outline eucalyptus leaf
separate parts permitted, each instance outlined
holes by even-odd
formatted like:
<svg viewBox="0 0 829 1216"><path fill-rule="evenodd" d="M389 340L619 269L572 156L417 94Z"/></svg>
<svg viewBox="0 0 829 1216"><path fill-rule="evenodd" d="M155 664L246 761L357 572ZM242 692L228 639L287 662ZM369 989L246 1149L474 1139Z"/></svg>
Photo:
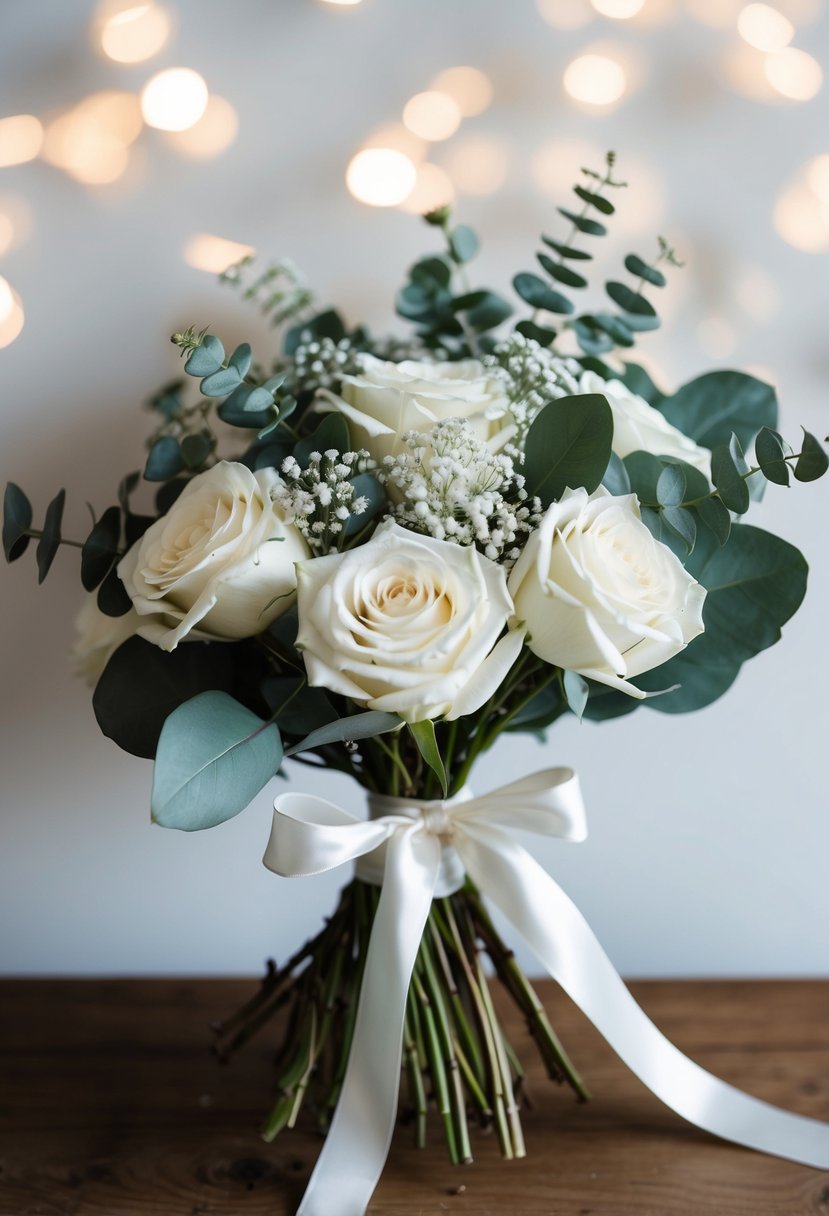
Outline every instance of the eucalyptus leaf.
<svg viewBox="0 0 829 1216"><path fill-rule="evenodd" d="M343 717L310 733L307 737L285 750L286 757L334 743L338 743L372 737L398 729L404 722L398 715L376 711L367 711L357 714Z"/></svg>
<svg viewBox="0 0 829 1216"><path fill-rule="evenodd" d="M61 542L61 527L66 495L65 489L61 489L48 505L41 535L38 541L36 552L36 560L38 571L38 584L42 583L47 575Z"/></svg>
<svg viewBox="0 0 829 1216"><path fill-rule="evenodd" d="M310 461L311 453L315 451L323 453L327 450L335 450L341 454L350 450L350 441L348 427L344 415L337 411L333 411L322 416L322 420L312 434L299 441L294 448L294 457L302 468L306 468Z"/></svg>
<svg viewBox="0 0 829 1216"><path fill-rule="evenodd" d="M14 483L8 482L4 496L2 537L5 557L9 564L21 557L28 546L31 538L26 534L31 528L33 516L31 503L21 488Z"/></svg>
<svg viewBox="0 0 829 1216"><path fill-rule="evenodd" d="M601 213L608 216L612 215L615 211L614 205L606 198L579 185L573 187L575 193L581 200Z"/></svg>
<svg viewBox="0 0 829 1216"><path fill-rule="evenodd" d="M774 428L777 424L777 401L775 390L769 385L749 375L734 371L715 371L703 375L685 384L671 397L660 403L660 409L666 419L700 445L711 448L728 443L732 432L736 434L743 448L747 448L762 427Z"/></svg>
<svg viewBox="0 0 829 1216"><path fill-rule="evenodd" d="M124 585L117 572L117 566L113 565L99 587L97 595L97 606L104 615L115 617L123 616L131 610L133 606L132 601Z"/></svg>
<svg viewBox="0 0 829 1216"><path fill-rule="evenodd" d="M203 379L200 386L200 390L203 395L213 398L224 397L233 392L242 382L242 378L236 368L232 366L220 369Z"/></svg>
<svg viewBox="0 0 829 1216"><path fill-rule="evenodd" d="M626 467L616 453L611 452L607 468L602 479L602 483L611 494L618 496L626 495L631 493L631 484Z"/></svg>
<svg viewBox="0 0 829 1216"><path fill-rule="evenodd" d="M518 295L534 308L542 309L557 314L571 314L574 310L574 305L565 296L551 288L539 276L526 272L522 272L513 277L513 286Z"/></svg>
<svg viewBox="0 0 829 1216"><path fill-rule="evenodd" d="M274 417L273 394L263 386L253 386L242 383L222 402L217 411L220 419L230 425L244 428L259 429Z"/></svg>
<svg viewBox="0 0 829 1216"><path fill-rule="evenodd" d="M226 821L243 810L279 769L283 755L280 734L274 722L266 722L224 692L207 691L184 703L167 718L161 731L155 763L151 801L152 819L163 826L188 831L205 829Z"/></svg>
<svg viewBox="0 0 829 1216"><path fill-rule="evenodd" d="M117 506L112 506L106 510L96 522L84 543L81 554L81 580L85 590L91 592L103 581L116 557L121 535L121 509Z"/></svg>
<svg viewBox="0 0 829 1216"><path fill-rule="evenodd" d="M679 465L666 463L658 477L656 487L656 500L663 507L677 507L684 501L687 485L685 474Z"/></svg>
<svg viewBox="0 0 829 1216"><path fill-rule="evenodd" d="M541 239L547 246L551 248L562 258L570 260L592 260L593 255L585 251L571 247L542 234Z"/></svg>
<svg viewBox="0 0 829 1216"><path fill-rule="evenodd" d="M175 437L169 435L158 438L152 445L149 452L143 475L146 481L165 481L174 477L183 470L184 464L179 443Z"/></svg>
<svg viewBox="0 0 829 1216"><path fill-rule="evenodd" d="M522 320L516 324L515 330L531 340L536 341L544 348L549 346L556 336L556 330L549 327L539 325L529 320Z"/></svg>
<svg viewBox="0 0 829 1216"><path fill-rule="evenodd" d="M383 487L372 473L356 474L349 482L354 488L356 496L368 499L368 506L361 514L350 514L343 527L345 537L349 538L357 534L365 528L367 524L381 512L387 503L386 493Z"/></svg>
<svg viewBox="0 0 829 1216"><path fill-rule="evenodd" d="M587 235L600 236L606 235L607 231L606 226L599 222L564 208L558 206L557 211L575 227L579 231Z"/></svg>
<svg viewBox="0 0 829 1216"><path fill-rule="evenodd" d="M199 346L190 354L184 366L185 372L193 377L202 378L217 372L223 365L225 358L225 353L223 345L215 335L206 335Z"/></svg>
<svg viewBox="0 0 829 1216"><path fill-rule="evenodd" d="M625 268L633 275L638 278L643 279L652 285L661 288L665 287L667 282L665 275L655 267L650 265L637 255L628 254L624 261Z"/></svg>
<svg viewBox="0 0 829 1216"><path fill-rule="evenodd" d="M429 719L407 724L410 732L424 761L432 771L438 779L444 798L448 795L448 782L445 768L436 739L434 722Z"/></svg>
<svg viewBox="0 0 829 1216"><path fill-rule="evenodd" d="M731 514L720 498L715 495L702 500L696 507L697 514L706 526L711 529L720 544L725 544L729 539L732 523Z"/></svg>
<svg viewBox="0 0 829 1216"><path fill-rule="evenodd" d="M577 289L585 288L587 284L587 279L563 264L556 262L545 253L541 252L535 254L539 263L546 272L555 280L567 286Z"/></svg>
<svg viewBox="0 0 829 1216"><path fill-rule="evenodd" d="M621 377L622 382L635 393L641 397L654 407L660 407L661 403L665 398L664 392L658 388L646 370L638 364L627 361L624 365L624 373Z"/></svg>
<svg viewBox="0 0 829 1216"><path fill-rule="evenodd" d="M800 454L795 465L794 472L795 477L798 481L805 482L816 480L823 476L829 467L829 460L822 446L815 436L804 429L804 436Z"/></svg>
<svg viewBox="0 0 829 1216"><path fill-rule="evenodd" d="M638 292L633 291L628 285L617 281L610 281L605 284L606 292L614 302L627 313L637 316L652 318L656 317L656 313L651 302Z"/></svg>
<svg viewBox="0 0 829 1216"><path fill-rule="evenodd" d="M155 496L155 506L160 515L166 514L177 500L190 481L188 476L171 480L160 487Z"/></svg>
<svg viewBox="0 0 829 1216"><path fill-rule="evenodd" d="M587 682L579 673L569 670L564 670L562 679L564 691L569 708L579 720L583 718L589 695L589 686Z"/></svg>
<svg viewBox="0 0 829 1216"><path fill-rule="evenodd" d="M609 463L613 433L612 413L605 397L600 394L584 394L564 397L549 402L534 419L526 438L524 472L528 493L539 497L545 507L561 496L565 488L585 487L590 493L598 487Z"/></svg>
<svg viewBox="0 0 829 1216"><path fill-rule="evenodd" d="M789 468L785 460L785 451L782 439L779 434L768 427L763 427L755 439L755 454L756 460L766 478L774 483L788 486L790 482Z"/></svg>
<svg viewBox="0 0 829 1216"><path fill-rule="evenodd" d="M252 353L251 346L247 343L243 343L235 348L228 361L228 365L234 368L240 378L244 379L249 372L252 360Z"/></svg>
<svg viewBox="0 0 829 1216"><path fill-rule="evenodd" d="M747 470L738 439L733 434L728 444L720 444L712 451L712 479L724 504L729 510L742 515L748 510L750 503L750 494L744 475Z"/></svg>
<svg viewBox="0 0 829 1216"><path fill-rule="evenodd" d="M199 470L213 450L213 442L209 434L202 432L185 436L181 441L180 447L183 463L188 470Z"/></svg>
<svg viewBox="0 0 829 1216"><path fill-rule="evenodd" d="M451 233L449 239L450 250L453 260L460 264L466 263L474 257L479 248L480 242L475 232L466 225L458 225Z"/></svg>
<svg viewBox="0 0 829 1216"><path fill-rule="evenodd" d="M740 669L741 663L707 664L693 660L690 648L662 665L637 677L636 684L646 690L657 690L668 684L676 684L680 686L661 696L651 696L642 703L657 712L672 714L690 712L707 706L724 694L732 685Z"/></svg>
<svg viewBox="0 0 829 1216"><path fill-rule="evenodd" d="M302 737L337 719L337 713L323 689L309 686L304 676L267 677L262 683L262 694L276 720L282 734Z"/></svg>
<svg viewBox="0 0 829 1216"><path fill-rule="evenodd" d="M683 542L688 552L693 550L696 542L697 528L692 512L685 508L674 505L664 506L662 513L662 517L664 521Z"/></svg>

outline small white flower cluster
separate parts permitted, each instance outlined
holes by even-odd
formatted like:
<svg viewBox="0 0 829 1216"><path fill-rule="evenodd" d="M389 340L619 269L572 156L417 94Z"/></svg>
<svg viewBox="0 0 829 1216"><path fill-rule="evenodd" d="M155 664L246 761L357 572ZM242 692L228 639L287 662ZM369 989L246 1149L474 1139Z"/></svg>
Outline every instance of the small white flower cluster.
<svg viewBox="0 0 829 1216"><path fill-rule="evenodd" d="M515 332L496 346L492 354L484 357L483 361L503 383L510 401L510 411L516 426L516 433L508 450L514 456L520 455L526 433L535 416L550 400L579 392L579 378L583 370L575 359L559 356L535 341Z"/></svg>
<svg viewBox="0 0 829 1216"><path fill-rule="evenodd" d="M386 459L377 477L391 488L393 498L403 497L394 510L395 519L409 529L461 545L475 545L486 557L510 567L517 559L525 541L541 520L542 510L539 500L529 498L521 475L516 473L513 460L505 454L493 454L464 419L451 418L438 424L430 433L408 432L404 437L407 449Z"/></svg>
<svg viewBox="0 0 829 1216"><path fill-rule="evenodd" d="M316 554L323 554L339 551L342 546L342 532L349 517L363 514L370 504L366 496L358 495L350 479L367 470L372 465L367 451L340 453L332 448L322 453L315 451L311 453L307 467L303 468L292 455L288 457L281 464L281 481L271 489L271 498L280 511L285 523L294 523Z"/></svg>
<svg viewBox="0 0 829 1216"><path fill-rule="evenodd" d="M336 342L330 338L313 338L309 331L293 352L287 383L290 390L295 396L323 389L338 391L343 376L357 374L360 370L360 355L367 351L379 358L396 362L408 359L422 357L422 349L418 343L393 337L378 338L368 345L346 336Z"/></svg>

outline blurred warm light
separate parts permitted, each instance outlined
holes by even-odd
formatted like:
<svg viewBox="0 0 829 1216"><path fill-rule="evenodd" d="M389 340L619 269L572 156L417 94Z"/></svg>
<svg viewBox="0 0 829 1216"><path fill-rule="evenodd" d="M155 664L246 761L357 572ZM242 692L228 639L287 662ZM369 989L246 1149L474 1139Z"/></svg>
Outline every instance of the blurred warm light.
<svg viewBox="0 0 829 1216"><path fill-rule="evenodd" d="M228 148L234 141L238 132L238 116L233 106L223 98L211 93L204 114L194 125L183 131L167 132L170 141L178 150L194 158L205 159L217 156Z"/></svg>
<svg viewBox="0 0 829 1216"><path fill-rule="evenodd" d="M166 11L159 4L151 3L105 5L100 18L100 44L106 56L117 62L129 64L141 62L153 56L165 45L170 33L170 20Z"/></svg>
<svg viewBox="0 0 829 1216"><path fill-rule="evenodd" d="M541 17L549 24L555 28L562 29L575 29L581 27L594 18L595 12L588 0L536 0L536 4Z"/></svg>
<svg viewBox="0 0 829 1216"><path fill-rule="evenodd" d="M722 69L726 83L735 91L741 95L755 101L779 103L781 99L779 93L771 86L764 69L765 57L742 41L728 48L722 60Z"/></svg>
<svg viewBox="0 0 829 1216"><path fill-rule="evenodd" d="M574 100L590 107L605 108L613 105L624 95L627 83L624 70L618 61L606 55L594 54L587 54L574 59L564 71L563 82L565 90Z"/></svg>
<svg viewBox="0 0 829 1216"><path fill-rule="evenodd" d="M582 180L581 167L599 169L604 163L604 152L599 146L583 140L550 140L541 145L533 155L531 162L531 174L536 185L542 193L558 202L563 200L574 182Z"/></svg>
<svg viewBox="0 0 829 1216"><path fill-rule="evenodd" d="M508 153L504 144L492 136L467 136L453 144L444 162L451 178L460 193L468 195L485 196L496 192L505 182L508 165Z"/></svg>
<svg viewBox="0 0 829 1216"><path fill-rule="evenodd" d="M129 160L128 146L138 132L130 118L128 110L117 105L110 110L105 103L99 103L100 94L94 96L56 119L47 128L43 151L44 158L50 163L63 169L78 180L87 184L108 184L118 179L126 170Z"/></svg>
<svg viewBox="0 0 829 1216"><path fill-rule="evenodd" d="M84 120L98 129L104 137L110 137L125 145L131 144L140 134L143 124L139 100L134 94L124 91L106 90L90 95L75 107L74 113Z"/></svg>
<svg viewBox="0 0 829 1216"><path fill-rule="evenodd" d="M622 20L632 18L639 14L645 4L645 0L591 0L593 8L601 15L614 19Z"/></svg>
<svg viewBox="0 0 829 1216"><path fill-rule="evenodd" d="M744 267L737 277L735 285L735 296L741 308L755 322L762 323L770 321L779 310L780 302L779 291L772 277L761 265L751 264Z"/></svg>
<svg viewBox="0 0 829 1216"><path fill-rule="evenodd" d="M369 148L358 152L349 163L346 173L346 182L349 192L358 200L371 206L395 206L404 201L414 188L417 175L416 167L405 154L393 148Z"/></svg>
<svg viewBox="0 0 829 1216"><path fill-rule="evenodd" d="M35 116L24 114L0 118L0 167L6 167L31 161L38 156L42 146L44 134L41 122Z"/></svg>
<svg viewBox="0 0 829 1216"><path fill-rule="evenodd" d="M829 218L826 207L805 183L797 183L786 190L778 199L773 212L774 226L779 236L790 245L804 252L817 253L829 249Z"/></svg>
<svg viewBox="0 0 829 1216"><path fill-rule="evenodd" d="M9 345L19 336L24 324L24 313L21 300L17 293L1 275L0 278L0 349Z"/></svg>
<svg viewBox="0 0 829 1216"><path fill-rule="evenodd" d="M400 205L403 210L415 214L421 215L440 206L453 203L455 198L455 189L451 179L445 169L433 163L425 163L418 166L416 181L412 190Z"/></svg>
<svg viewBox="0 0 829 1216"><path fill-rule="evenodd" d="M416 95L409 100L403 111L403 121L405 126L417 136L431 142L441 141L450 137L459 127L462 117L461 111L456 101L449 94L431 90Z"/></svg>
<svg viewBox="0 0 829 1216"><path fill-rule="evenodd" d="M24 242L30 233L32 224L30 207L26 201L18 195L5 194L0 196L0 257Z"/></svg>
<svg viewBox="0 0 829 1216"><path fill-rule="evenodd" d="M697 338L700 346L707 356L713 359L723 359L732 355L737 345L737 336L734 329L727 319L718 315L713 314L701 321L697 327Z"/></svg>
<svg viewBox="0 0 829 1216"><path fill-rule="evenodd" d="M204 79L194 70L187 68L170 68L157 73L145 86L141 95L141 107L145 122L152 127L167 131L183 131L195 125L205 112L208 101L208 90Z"/></svg>
<svg viewBox="0 0 829 1216"><path fill-rule="evenodd" d="M703 24L716 28L725 29L732 28L743 5L743 0L685 0L685 6L691 16Z"/></svg>
<svg viewBox="0 0 829 1216"><path fill-rule="evenodd" d="M448 96L455 101L462 116L470 117L481 113L489 107L493 98L493 86L488 76L480 69L470 66L457 66L442 71L431 83L431 89Z"/></svg>
<svg viewBox="0 0 829 1216"><path fill-rule="evenodd" d="M401 123L386 123L375 128L363 141L361 145L361 150L370 149L392 149L400 152L416 165L425 159L428 149L427 143L412 133Z"/></svg>
<svg viewBox="0 0 829 1216"><path fill-rule="evenodd" d="M255 252L254 247L206 233L198 233L187 242L183 252L184 261L193 268L213 274L222 274L231 266Z"/></svg>
<svg viewBox="0 0 829 1216"><path fill-rule="evenodd" d="M740 11L737 25L739 34L750 46L765 52L779 51L788 46L794 35L794 26L781 12L764 3L750 3Z"/></svg>
<svg viewBox="0 0 829 1216"><path fill-rule="evenodd" d="M798 101L807 101L814 97L821 88L823 77L821 68L817 61L807 52L790 47L769 55L765 61L765 73L772 86L784 97Z"/></svg>
<svg viewBox="0 0 829 1216"><path fill-rule="evenodd" d="M823 154L814 158L806 168L806 178L809 186L816 196L825 204L829 204L829 154Z"/></svg>
<svg viewBox="0 0 829 1216"><path fill-rule="evenodd" d="M323 0L323 2L340 6L354 6L360 3L362 0Z"/></svg>

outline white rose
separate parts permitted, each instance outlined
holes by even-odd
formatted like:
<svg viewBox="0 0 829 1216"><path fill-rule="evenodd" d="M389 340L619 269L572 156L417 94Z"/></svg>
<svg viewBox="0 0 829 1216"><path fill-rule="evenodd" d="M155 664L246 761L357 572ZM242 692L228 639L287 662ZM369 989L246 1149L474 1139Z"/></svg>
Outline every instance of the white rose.
<svg viewBox="0 0 829 1216"><path fill-rule="evenodd" d="M75 619L76 638L70 651L70 659L74 673L85 680L90 687L95 685L113 652L125 641L136 633L140 619L134 609L118 617L107 616L97 607L97 593L89 593Z"/></svg>
<svg viewBox="0 0 829 1216"><path fill-rule="evenodd" d="M388 520L366 544L345 553L319 557L298 564L298 647L302 650L310 685L322 686L373 709L395 713L411 722L443 716L453 719L475 711L492 695L520 653L524 630L514 630L498 641L513 610L503 569L473 549L415 534Z"/></svg>
<svg viewBox="0 0 829 1216"><path fill-rule="evenodd" d="M711 481L711 451L697 444L665 419L661 412L633 392L619 379L604 380L595 372L585 371L580 379L580 393L602 393L608 400L613 415L614 431L612 449L620 459L635 451L644 451L655 455L677 458L696 468Z"/></svg>
<svg viewBox="0 0 829 1216"><path fill-rule="evenodd" d="M702 610L706 590L688 574L669 548L655 539L640 519L637 496L611 496L602 487L591 496L582 488L566 492L560 501L551 505L516 563L508 582L518 617L527 625L529 650L548 662L573 671L641 699L646 695L627 681L669 660L703 631Z"/></svg>
<svg viewBox="0 0 829 1216"><path fill-rule="evenodd" d="M296 585L295 562L308 556L308 546L295 526L284 523L270 496L270 488L280 480L272 468L252 472L240 463L222 462L191 480L167 514L154 523L118 564L118 572L141 619L137 633L170 652L188 635L193 639L232 640L256 635L292 604Z"/></svg>
<svg viewBox="0 0 829 1216"><path fill-rule="evenodd" d="M508 414L509 402L502 385L479 361L471 359L454 362L405 361L398 363L384 361L364 353L360 358L360 374L343 376L341 396L328 395L329 402L342 412L351 424L352 444L357 449L365 448L378 463L402 450L402 435L410 431L430 432L437 423L450 418L462 418L469 422L476 436L497 451L514 432Z"/></svg>

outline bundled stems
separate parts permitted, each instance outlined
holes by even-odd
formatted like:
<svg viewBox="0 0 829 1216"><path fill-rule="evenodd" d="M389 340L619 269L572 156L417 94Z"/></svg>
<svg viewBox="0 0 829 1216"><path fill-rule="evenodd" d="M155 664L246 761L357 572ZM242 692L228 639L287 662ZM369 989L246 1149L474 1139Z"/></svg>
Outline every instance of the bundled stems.
<svg viewBox="0 0 829 1216"><path fill-rule="evenodd" d="M471 1162L473 1153L470 1123L495 1131L503 1157L525 1156L520 1109L525 1074L514 1046L508 1042L494 1006L485 969L485 957L524 1018L551 1079L567 1083L582 1100L588 1093L561 1045L532 986L494 926L475 886L468 881L461 891L433 903L419 951L407 999L402 1048L402 1067L406 1079L400 1116L411 1125L415 1146L425 1146L435 1114L453 1164ZM348 1061L371 928L380 889L355 879L342 893L337 908L323 930L279 969L270 963L257 993L228 1019L215 1025L217 1055L225 1061L254 1035L270 1026L279 1041L275 1062L275 1100L261 1131L267 1141L295 1125L304 1111L312 1112L321 1131L325 1133L337 1103Z"/></svg>

